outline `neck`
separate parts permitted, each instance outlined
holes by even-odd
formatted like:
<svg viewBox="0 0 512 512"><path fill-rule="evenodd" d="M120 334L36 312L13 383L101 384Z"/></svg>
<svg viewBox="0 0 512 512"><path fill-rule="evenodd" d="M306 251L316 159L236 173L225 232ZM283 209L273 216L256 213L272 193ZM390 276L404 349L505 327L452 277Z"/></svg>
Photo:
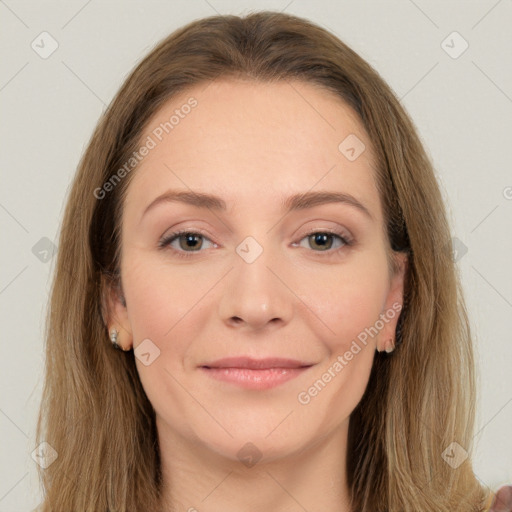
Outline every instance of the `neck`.
<svg viewBox="0 0 512 512"><path fill-rule="evenodd" d="M180 436L163 425L158 429L161 455L163 483L162 496L162 512L289 512L319 510L326 512L350 512L349 495L345 469L348 419L340 428L314 444L300 449L296 453L267 461L263 458L251 467L237 460L233 460L214 452L207 447Z"/></svg>

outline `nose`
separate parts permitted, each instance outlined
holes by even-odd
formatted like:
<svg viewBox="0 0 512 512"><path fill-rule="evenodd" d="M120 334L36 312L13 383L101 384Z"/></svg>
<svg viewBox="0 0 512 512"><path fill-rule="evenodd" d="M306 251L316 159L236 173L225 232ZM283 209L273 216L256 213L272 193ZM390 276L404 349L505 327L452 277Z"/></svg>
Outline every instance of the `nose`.
<svg viewBox="0 0 512 512"><path fill-rule="evenodd" d="M253 262L237 255L234 259L234 268L228 273L219 305L219 315L228 327L243 330L256 330L281 328L289 322L292 316L294 303L293 284L287 283L290 279L289 274L281 270L283 265L277 264L277 260L271 253L270 249L265 249Z"/></svg>

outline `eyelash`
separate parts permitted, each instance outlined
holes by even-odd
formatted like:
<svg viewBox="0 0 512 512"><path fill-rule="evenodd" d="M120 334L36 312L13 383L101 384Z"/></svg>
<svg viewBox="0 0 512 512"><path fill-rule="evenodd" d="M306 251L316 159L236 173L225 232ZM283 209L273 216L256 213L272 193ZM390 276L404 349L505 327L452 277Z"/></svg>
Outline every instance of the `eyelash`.
<svg viewBox="0 0 512 512"><path fill-rule="evenodd" d="M198 235L210 241L211 241L204 233L187 230L180 230L169 234L162 238L158 243L158 247L163 250L168 246L179 258L189 258L194 256L194 253L198 253L203 251L184 251L175 249L169 246L171 243L182 235ZM354 240L337 231L328 229L324 230L314 230L305 234L300 240L299 242L315 234L326 234L338 237L343 242L342 246L336 249L330 249L323 251L314 251L312 252L325 253L331 256L346 247L350 247L354 244Z"/></svg>

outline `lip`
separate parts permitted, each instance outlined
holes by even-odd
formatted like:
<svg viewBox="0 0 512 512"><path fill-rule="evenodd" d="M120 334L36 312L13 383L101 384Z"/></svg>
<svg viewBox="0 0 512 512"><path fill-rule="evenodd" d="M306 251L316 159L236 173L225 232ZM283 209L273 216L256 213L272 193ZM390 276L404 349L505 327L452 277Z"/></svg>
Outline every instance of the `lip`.
<svg viewBox="0 0 512 512"><path fill-rule="evenodd" d="M215 368L243 368L255 370L260 370L276 368L289 368L294 369L312 365L313 363L299 361L299 360L272 357L260 359L256 359L248 357L230 357L226 358L223 358L210 363L203 364L202 367Z"/></svg>
<svg viewBox="0 0 512 512"><path fill-rule="evenodd" d="M245 357L235 357L233 358L225 358L201 366L198 368L212 378L237 385L244 388L261 390L276 387L300 375L314 364L291 359L275 358L256 359Z"/></svg>

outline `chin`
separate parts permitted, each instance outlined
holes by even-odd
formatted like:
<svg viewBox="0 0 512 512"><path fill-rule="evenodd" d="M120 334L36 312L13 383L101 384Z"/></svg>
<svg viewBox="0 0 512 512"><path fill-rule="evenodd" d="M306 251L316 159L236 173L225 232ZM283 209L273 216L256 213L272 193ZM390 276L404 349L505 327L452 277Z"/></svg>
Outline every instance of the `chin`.
<svg viewBox="0 0 512 512"><path fill-rule="evenodd" d="M283 431L282 435L263 433L258 429L247 428L241 431L233 432L233 439L226 434L222 436L222 439L202 438L203 446L215 454L233 462L240 462L248 468L258 465L269 463L292 456L301 452L310 444L311 440L292 435L289 431L285 432Z"/></svg>

